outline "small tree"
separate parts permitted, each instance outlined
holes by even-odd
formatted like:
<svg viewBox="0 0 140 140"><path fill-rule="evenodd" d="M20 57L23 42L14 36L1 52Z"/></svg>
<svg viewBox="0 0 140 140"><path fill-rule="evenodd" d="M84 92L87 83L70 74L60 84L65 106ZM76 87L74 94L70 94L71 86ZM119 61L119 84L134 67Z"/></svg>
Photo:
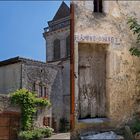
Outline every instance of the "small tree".
<svg viewBox="0 0 140 140"><path fill-rule="evenodd" d="M36 111L37 111L37 107L40 106L50 106L50 104L49 100L40 98L39 97L38 99L36 94L29 91L25 89L21 89L11 94L10 95L11 99L11 103L15 104L20 106L21 110L22 117L21 120L22 126L22 130L31 130L33 127L33 116Z"/></svg>
<svg viewBox="0 0 140 140"><path fill-rule="evenodd" d="M140 25L137 20L137 18L131 17L129 18L127 23L129 24L130 28L130 30L132 30L134 35L135 33L137 36L137 42L136 42L138 45L139 47L140 43ZM130 50L131 54L136 56L140 57L140 49L137 47L132 47Z"/></svg>

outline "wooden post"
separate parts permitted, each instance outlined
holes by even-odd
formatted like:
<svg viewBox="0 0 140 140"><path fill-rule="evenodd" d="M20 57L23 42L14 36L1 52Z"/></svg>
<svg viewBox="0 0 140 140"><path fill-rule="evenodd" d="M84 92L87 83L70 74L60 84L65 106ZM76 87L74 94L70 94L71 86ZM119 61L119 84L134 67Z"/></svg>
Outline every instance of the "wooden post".
<svg viewBox="0 0 140 140"><path fill-rule="evenodd" d="M75 111L74 112L75 108L75 103L74 98L75 100L74 89L75 89L74 86L74 5L71 1L70 8L70 104L71 102L70 109L70 125L71 131L74 129L75 119L74 113Z"/></svg>

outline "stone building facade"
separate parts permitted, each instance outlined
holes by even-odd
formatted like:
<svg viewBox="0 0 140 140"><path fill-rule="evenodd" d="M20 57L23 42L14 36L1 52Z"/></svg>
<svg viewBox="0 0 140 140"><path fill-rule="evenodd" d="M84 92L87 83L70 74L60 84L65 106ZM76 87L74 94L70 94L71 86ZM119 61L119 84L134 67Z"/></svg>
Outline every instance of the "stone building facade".
<svg viewBox="0 0 140 140"><path fill-rule="evenodd" d="M17 89L21 89L24 88L29 90L29 91L37 93L38 97L50 99L52 91L52 86L56 90L58 90L62 88L61 82L55 83L54 80L61 81L61 75L60 68L53 65L37 61L19 57L15 57L17 58L13 58L0 62L0 79L4 79L0 81L0 93L2 98L4 99L4 96L17 90ZM35 120L35 125L39 126L43 126L45 122L43 122L45 118L49 118L49 122L46 123L50 126L54 128L53 124L56 124L55 120L52 116L52 108L43 108L38 110L36 115L35 116L36 122ZM7 103L6 100L1 100L1 104L0 109L1 107L1 112L4 111L12 111L12 112L16 111L20 112L20 109L17 110L17 106L16 108L11 106L9 102L8 98L5 97L7 99Z"/></svg>
<svg viewBox="0 0 140 140"><path fill-rule="evenodd" d="M20 112L20 109L16 107L12 107L9 103L9 99L6 96L10 93L15 91L19 89L25 88L38 94L38 97L48 98L51 103L51 108L39 109L35 116L36 122L35 120L35 125L39 126L48 125L52 127L58 132L61 128L61 119L64 119L69 122L70 116L70 63L69 65L70 59L70 39L69 35L70 15L70 10L68 6L63 2L62 3L59 8L52 21L48 22L49 27L44 28L43 36L46 42L46 62L42 62L19 57L11 58L0 62L0 107L1 113L6 111L11 112L16 112L14 111Z"/></svg>
<svg viewBox="0 0 140 140"><path fill-rule="evenodd" d="M75 28L74 64L75 68L75 131L84 131L91 127L92 128L113 127L121 127L132 118L134 113L139 112L139 107L140 81L140 64L139 66L140 60L136 57L131 55L129 51L130 48L136 45L136 38L130 30L128 24L127 26L128 17L132 16L136 17L140 22L140 1L110 1L94 0L92 1L73 1L75 12L74 16ZM95 117L98 121L94 122ZM98 122L102 121L98 126Z"/></svg>
<svg viewBox="0 0 140 140"><path fill-rule="evenodd" d="M56 91L54 87L53 90L55 91L51 94L52 110L52 116L57 119L57 123L58 121L59 123L60 119L64 119L69 122L70 118L70 9L65 3L63 1L59 8L52 20L48 22L49 27L44 28L44 33L43 33L45 41L46 41L46 52L47 56L46 61L49 65L50 64L61 67L61 71L62 79L61 78L62 89L60 86L60 90ZM60 81L55 81L58 82Z"/></svg>

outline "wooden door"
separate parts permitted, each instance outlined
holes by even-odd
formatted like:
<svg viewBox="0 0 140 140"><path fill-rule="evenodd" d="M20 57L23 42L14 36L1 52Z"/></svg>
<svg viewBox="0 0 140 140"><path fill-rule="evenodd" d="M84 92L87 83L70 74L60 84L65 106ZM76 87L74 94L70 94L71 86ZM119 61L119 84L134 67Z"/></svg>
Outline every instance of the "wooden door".
<svg viewBox="0 0 140 140"><path fill-rule="evenodd" d="M9 128L10 119L7 117L1 115L0 118L0 140L9 140L10 131Z"/></svg>
<svg viewBox="0 0 140 140"><path fill-rule="evenodd" d="M10 132L10 140L17 140L17 135L19 131L19 126L20 128L19 124L20 120L19 116L15 115L11 115L13 116L10 116L10 128L9 126Z"/></svg>
<svg viewBox="0 0 140 140"><path fill-rule="evenodd" d="M101 117L105 117L106 105L105 88L105 84L106 64L106 52L104 46L100 45L86 44L79 44L79 88L79 118L88 118Z"/></svg>
<svg viewBox="0 0 140 140"><path fill-rule="evenodd" d="M19 128L20 118L19 113L7 112L3 112L5 113L1 113L0 116L0 140L17 140L17 134L19 130Z"/></svg>

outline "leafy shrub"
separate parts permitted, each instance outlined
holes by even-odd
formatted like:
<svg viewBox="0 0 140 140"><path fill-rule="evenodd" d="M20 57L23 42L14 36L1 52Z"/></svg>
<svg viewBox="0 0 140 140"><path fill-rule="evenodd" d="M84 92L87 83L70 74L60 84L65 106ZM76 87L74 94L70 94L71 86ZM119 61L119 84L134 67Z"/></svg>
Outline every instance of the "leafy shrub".
<svg viewBox="0 0 140 140"><path fill-rule="evenodd" d="M134 134L138 132L140 132L140 120L137 119L133 124L131 127L132 133Z"/></svg>
<svg viewBox="0 0 140 140"><path fill-rule="evenodd" d="M53 131L53 129L49 127L45 127L47 128L35 128L34 130L22 131L19 133L19 139L22 140L39 140L44 137L50 137L52 135Z"/></svg>
<svg viewBox="0 0 140 140"><path fill-rule="evenodd" d="M48 127L44 128L39 128L41 132L46 136L44 137L50 137L52 134L54 130L52 128Z"/></svg>
<svg viewBox="0 0 140 140"><path fill-rule="evenodd" d="M132 30L134 35L135 33L137 36L137 42L136 42L139 46L140 44L140 24L138 22L137 18L131 17L129 17L128 20L127 24L129 25L131 31ZM132 55L134 55L138 57L140 57L140 50L138 46L136 47L137 46L130 48L130 50L128 51L130 51Z"/></svg>
<svg viewBox="0 0 140 140"><path fill-rule="evenodd" d="M22 125L22 130L31 130L33 127L33 116L36 111L37 111L37 107L40 106L50 106L50 104L49 100L40 98L39 97L38 99L36 94L29 91L25 89L21 89L11 94L10 95L11 99L11 103L14 104L19 105L21 107L22 117L22 121L21 119Z"/></svg>

